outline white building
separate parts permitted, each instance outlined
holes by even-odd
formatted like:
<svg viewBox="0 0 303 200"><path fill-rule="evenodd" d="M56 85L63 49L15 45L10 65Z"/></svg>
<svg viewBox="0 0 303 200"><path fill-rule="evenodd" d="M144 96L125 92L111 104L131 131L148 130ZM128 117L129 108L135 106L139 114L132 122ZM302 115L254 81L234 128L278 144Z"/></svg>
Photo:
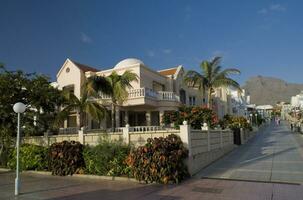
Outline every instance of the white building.
<svg viewBox="0 0 303 200"><path fill-rule="evenodd" d="M301 93L295 96L292 96L291 99L291 105L293 108L296 107L303 108L303 91L301 91Z"/></svg>
<svg viewBox="0 0 303 200"><path fill-rule="evenodd" d="M67 59L62 66L57 74L57 81L51 84L63 90L66 89L72 91L79 99L81 96L81 87L86 78L94 75L101 76L108 76L114 71L119 74L124 73L127 69L138 75L138 81L131 82L132 88L128 90L128 98L124 103L117 108L116 119L116 126L119 127L129 124L131 126L160 126L162 117L165 111L178 110L180 106L184 105L191 106L207 104L207 96L196 88L190 88L183 82L185 73L185 69L181 65L173 68L165 69L156 71L149 67L140 60L132 58L128 58L123 60L106 70L98 70L89 66ZM231 95L228 89L224 88L218 88L214 95L218 116L222 117L226 114L232 114L231 101L231 96L237 96L233 94ZM112 118L99 124L89 117L86 123L87 129L102 128L110 128ZM79 117L76 113L72 113L66 121L63 127L75 127L79 126ZM100 101L110 108L111 97L102 94ZM240 98L235 98L235 102L241 102ZM234 106L243 105L235 103Z"/></svg>

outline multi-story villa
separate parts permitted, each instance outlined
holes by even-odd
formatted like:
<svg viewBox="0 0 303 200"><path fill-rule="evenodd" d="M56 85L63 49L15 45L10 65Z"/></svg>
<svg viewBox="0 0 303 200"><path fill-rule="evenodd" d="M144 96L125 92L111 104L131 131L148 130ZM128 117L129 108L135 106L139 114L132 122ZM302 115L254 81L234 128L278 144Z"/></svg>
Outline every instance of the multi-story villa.
<svg viewBox="0 0 303 200"><path fill-rule="evenodd" d="M128 99L116 110L116 126L119 127L129 124L131 126L160 126L162 117L165 111L176 110L183 105L193 106L196 105L206 105L207 101L207 96L196 88L190 88L183 82L185 71L182 65L172 68L156 71L146 65L140 60L132 58L128 58L121 61L112 68L105 70L99 70L76 62L68 59L64 63L57 74L57 81L52 85L56 85L59 89L67 89L73 92L78 98L81 97L81 87L85 79L93 75L102 76L108 76L114 71L122 75L127 69L138 75L138 81L131 82L132 88L128 90ZM230 113L230 98L225 89L221 88L216 90L215 97L217 100L215 106L221 117L225 114ZM93 120L88 118L87 125L88 129L101 128L110 128L110 119L104 120L100 125ZM78 124L78 116L72 113L66 122L63 127L76 127ZM101 95L102 103L108 103L111 101L109 96Z"/></svg>

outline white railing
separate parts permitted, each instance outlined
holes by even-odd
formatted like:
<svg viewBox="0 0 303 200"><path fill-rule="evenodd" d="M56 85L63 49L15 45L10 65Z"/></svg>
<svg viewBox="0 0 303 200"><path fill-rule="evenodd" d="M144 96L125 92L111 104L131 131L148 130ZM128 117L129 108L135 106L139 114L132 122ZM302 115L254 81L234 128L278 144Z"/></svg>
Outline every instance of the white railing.
<svg viewBox="0 0 303 200"><path fill-rule="evenodd" d="M122 132L123 132L123 127L115 127L117 128L112 129L114 128L110 128L106 130L108 133L113 132L119 132L117 133Z"/></svg>
<svg viewBox="0 0 303 200"><path fill-rule="evenodd" d="M129 131L132 132L149 132L164 131L175 130L177 129L162 127L164 126L132 126L134 127L129 127Z"/></svg>
<svg viewBox="0 0 303 200"><path fill-rule="evenodd" d="M179 96L172 92L163 91L159 91L158 94L158 99L161 100L176 101L180 101L180 100Z"/></svg>
<svg viewBox="0 0 303 200"><path fill-rule="evenodd" d="M77 134L79 129L77 128L79 127L69 127L67 128L59 128L59 134Z"/></svg>
<svg viewBox="0 0 303 200"><path fill-rule="evenodd" d="M155 91L151 89L147 88L140 88L138 89L132 89L128 91L128 98L131 99L143 97L147 97L152 98L157 100L174 101L180 101L180 97L173 92L167 91ZM111 99L111 96L109 95L104 94L100 93L101 99L105 99L106 100Z"/></svg>

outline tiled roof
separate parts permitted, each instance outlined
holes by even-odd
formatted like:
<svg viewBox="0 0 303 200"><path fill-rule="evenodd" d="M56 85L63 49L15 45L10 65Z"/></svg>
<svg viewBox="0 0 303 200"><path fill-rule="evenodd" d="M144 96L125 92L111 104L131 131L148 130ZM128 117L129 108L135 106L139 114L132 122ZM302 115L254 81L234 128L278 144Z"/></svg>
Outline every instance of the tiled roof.
<svg viewBox="0 0 303 200"><path fill-rule="evenodd" d="M171 68L173 69L169 69L158 71L161 75L167 76L168 75L174 75L176 73L177 69L178 68Z"/></svg>
<svg viewBox="0 0 303 200"><path fill-rule="evenodd" d="M93 72L97 72L100 71L94 68L80 63L73 61L72 61L78 68L84 72L91 71Z"/></svg>

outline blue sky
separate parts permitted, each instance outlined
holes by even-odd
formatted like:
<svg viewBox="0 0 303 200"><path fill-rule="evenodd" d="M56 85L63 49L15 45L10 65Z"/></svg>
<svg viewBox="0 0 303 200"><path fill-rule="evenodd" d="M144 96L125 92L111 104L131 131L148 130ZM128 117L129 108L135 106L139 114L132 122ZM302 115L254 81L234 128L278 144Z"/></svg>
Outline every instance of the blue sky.
<svg viewBox="0 0 303 200"><path fill-rule="evenodd" d="M181 0L118 0L101 1L95 0L29 0L25 1L5 0L0 0L0 60L10 69L21 69L27 72L35 72L47 74L53 79L66 58L70 58L82 63L103 69L110 68L122 59L129 57L139 58L147 65L155 69L169 68L181 64L188 69L199 70L199 63L216 55L223 56L222 67L238 67L242 72L241 76L234 76L240 83L244 83L249 77L259 75L282 78L290 82L303 83L302 77L303 73L302 63L303 51L303 1L297 0L280 1L252 0L203 0L199 1Z"/></svg>

